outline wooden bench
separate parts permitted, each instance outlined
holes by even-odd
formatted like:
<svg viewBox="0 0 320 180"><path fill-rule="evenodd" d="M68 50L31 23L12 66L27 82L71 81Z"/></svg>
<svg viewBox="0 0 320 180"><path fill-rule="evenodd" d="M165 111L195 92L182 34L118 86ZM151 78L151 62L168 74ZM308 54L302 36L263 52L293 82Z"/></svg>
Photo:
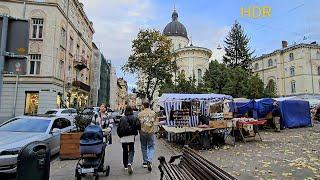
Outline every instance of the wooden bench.
<svg viewBox="0 0 320 180"><path fill-rule="evenodd" d="M161 156L157 159L160 161L160 165L158 167L160 171L161 175L160 180L233 180L237 178L235 178L200 155L195 151L187 146L184 146L183 150L181 155L173 156L171 157L169 162L166 162L165 157ZM175 159L180 159L180 163L174 163Z"/></svg>

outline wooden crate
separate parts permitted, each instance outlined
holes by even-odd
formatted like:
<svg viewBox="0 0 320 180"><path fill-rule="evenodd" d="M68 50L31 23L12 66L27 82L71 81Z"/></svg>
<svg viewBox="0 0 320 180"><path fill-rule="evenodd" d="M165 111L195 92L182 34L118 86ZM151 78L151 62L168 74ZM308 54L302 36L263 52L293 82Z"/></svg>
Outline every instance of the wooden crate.
<svg viewBox="0 0 320 180"><path fill-rule="evenodd" d="M224 120L219 120L217 121L209 121L209 127L212 128L227 128L227 122Z"/></svg>
<svg viewBox="0 0 320 180"><path fill-rule="evenodd" d="M80 142L80 138L82 134L82 132L77 132L75 133L65 133L61 134L60 139L60 158L61 160L72 159L78 159L80 156L80 148L79 150Z"/></svg>

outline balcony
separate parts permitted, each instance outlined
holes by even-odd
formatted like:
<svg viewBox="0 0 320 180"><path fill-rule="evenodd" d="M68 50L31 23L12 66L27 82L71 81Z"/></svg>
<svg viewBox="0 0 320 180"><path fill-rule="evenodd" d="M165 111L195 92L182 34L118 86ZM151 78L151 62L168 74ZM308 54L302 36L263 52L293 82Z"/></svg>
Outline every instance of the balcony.
<svg viewBox="0 0 320 180"><path fill-rule="evenodd" d="M72 86L76 87L84 91L89 92L90 92L90 86L80 81L76 80L72 82Z"/></svg>
<svg viewBox="0 0 320 180"><path fill-rule="evenodd" d="M74 67L80 71L88 67L87 65L88 61L89 60L87 60L82 56L78 57L76 57L74 61Z"/></svg>

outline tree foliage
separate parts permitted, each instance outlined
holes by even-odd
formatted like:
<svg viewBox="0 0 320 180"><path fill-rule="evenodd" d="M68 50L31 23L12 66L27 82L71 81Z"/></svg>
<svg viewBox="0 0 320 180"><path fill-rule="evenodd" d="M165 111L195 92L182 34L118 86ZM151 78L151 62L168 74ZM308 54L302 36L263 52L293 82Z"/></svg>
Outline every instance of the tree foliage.
<svg viewBox="0 0 320 180"><path fill-rule="evenodd" d="M231 29L231 30L224 41L226 45L224 48L225 50L225 54L223 57L223 61L228 67L232 67L232 68L236 67L240 67L246 70L250 70L250 68L252 57L253 52L250 52L250 48L248 47L249 39L245 33L244 32L240 24L239 24L236 20Z"/></svg>
<svg viewBox="0 0 320 180"><path fill-rule="evenodd" d="M260 78L256 75L252 74L241 67L236 67L232 68L230 67L226 67L225 64L221 64L217 61L212 61L209 65L209 69L205 72L204 81L205 87L209 88L209 92L216 93L224 94L228 94L236 98L239 97L243 97L251 99L254 99L266 97L275 97L275 92L272 93L265 88L264 89L264 84Z"/></svg>
<svg viewBox="0 0 320 180"><path fill-rule="evenodd" d="M165 36L161 35L160 31L154 30L146 30L142 30L138 33L137 38L133 40L132 53L129 58L126 64L122 67L123 71L128 72L134 74L139 74L143 80L137 83L140 88L137 91L137 96L141 98L146 98L150 101L153 101L153 96L157 89L168 79L172 78L172 73L174 68L174 64L171 59L172 59L172 55L170 51L171 44L171 40Z"/></svg>

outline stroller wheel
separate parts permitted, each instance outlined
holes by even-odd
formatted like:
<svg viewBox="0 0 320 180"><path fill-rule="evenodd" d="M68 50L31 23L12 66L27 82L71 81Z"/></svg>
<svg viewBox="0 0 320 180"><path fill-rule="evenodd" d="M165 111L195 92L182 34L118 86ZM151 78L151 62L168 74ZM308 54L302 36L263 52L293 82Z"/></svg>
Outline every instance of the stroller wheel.
<svg viewBox="0 0 320 180"><path fill-rule="evenodd" d="M106 172L105 170L106 176L109 176L110 172L110 166L108 166L110 165L106 166Z"/></svg>

